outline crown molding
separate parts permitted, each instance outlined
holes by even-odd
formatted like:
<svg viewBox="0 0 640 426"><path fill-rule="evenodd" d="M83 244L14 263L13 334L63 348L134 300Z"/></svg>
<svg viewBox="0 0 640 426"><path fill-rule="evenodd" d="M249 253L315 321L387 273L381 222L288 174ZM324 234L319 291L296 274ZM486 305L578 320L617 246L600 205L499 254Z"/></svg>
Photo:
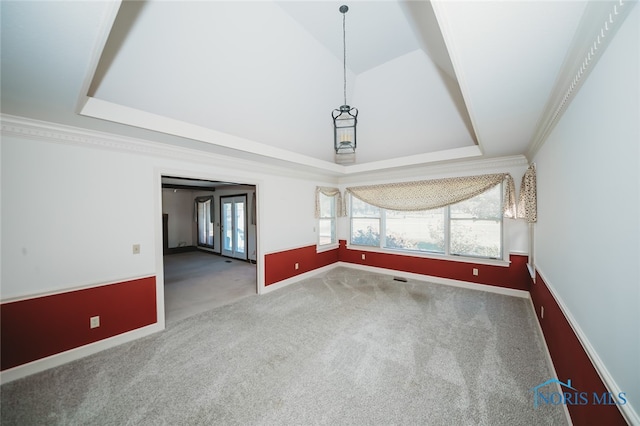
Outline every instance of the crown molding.
<svg viewBox="0 0 640 426"><path fill-rule="evenodd" d="M335 181L335 177L322 173L315 173L309 170L296 170L289 167L280 167L275 165L193 149L152 141L70 126L22 117L0 114L0 131L3 136L15 136L74 146L91 147L129 153L204 164L237 168L289 177L295 177L311 180L324 180Z"/></svg>
<svg viewBox="0 0 640 426"><path fill-rule="evenodd" d="M440 175L449 173L458 175L487 170L501 170L511 167L527 167L527 159L522 155L493 158L478 158L470 160L448 160L446 155L441 158L445 159L436 163L415 163L408 166L392 164L396 168L372 167L361 173L336 175L329 172L323 173L307 169L301 170L285 166L281 166L245 159L152 141L32 119L4 114L0 114L0 131L3 136L12 136L68 145L95 148L197 163L201 164L239 168L256 172L317 181L324 181L335 184L396 179L396 180L413 179L417 175L423 176ZM391 162L379 165L389 167Z"/></svg>
<svg viewBox="0 0 640 426"><path fill-rule="evenodd" d="M588 2L581 20L550 96L537 125L526 154L527 158L532 160L543 145L557 123L572 101L600 58L637 1L621 0L614 1Z"/></svg>
<svg viewBox="0 0 640 426"><path fill-rule="evenodd" d="M445 175L461 176L470 175L476 173L487 173L494 172L498 170L503 171L507 169L519 167L525 168L530 164L524 155L515 155L513 156L474 159L463 161L453 161L436 164L420 165L413 167L407 167L391 171L384 170L353 176L346 176L338 179L339 184L354 184L366 182L368 184L384 183L391 181L415 180L417 176L422 177L441 177Z"/></svg>

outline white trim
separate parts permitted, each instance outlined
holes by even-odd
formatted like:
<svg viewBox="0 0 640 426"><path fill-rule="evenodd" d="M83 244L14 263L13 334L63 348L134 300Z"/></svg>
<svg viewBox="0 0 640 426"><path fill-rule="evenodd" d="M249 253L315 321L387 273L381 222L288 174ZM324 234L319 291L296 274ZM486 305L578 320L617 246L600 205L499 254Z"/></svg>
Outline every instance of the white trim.
<svg viewBox="0 0 640 426"><path fill-rule="evenodd" d="M156 306L157 320L163 330L166 326L166 320L164 286L164 258L163 235L163 214L162 201L163 197L162 184L162 175L156 167L153 174L154 190L153 204L154 218L154 237L155 239L154 248L156 276Z"/></svg>
<svg viewBox="0 0 640 426"><path fill-rule="evenodd" d="M286 251L297 250L309 247L317 247L317 243L310 243L308 244L296 246L290 246L286 248L277 249L272 251L266 252L265 255L268 255L281 253Z"/></svg>
<svg viewBox="0 0 640 426"><path fill-rule="evenodd" d="M345 175L393 168L404 167L450 160L456 160L481 156L483 152L476 145L415 155L346 166L296 153L243 138L227 134L200 126L96 98L87 96L80 110L80 115L101 119L194 140L259 155L264 157L291 162L310 167L333 174Z"/></svg>
<svg viewBox="0 0 640 426"><path fill-rule="evenodd" d="M156 274L148 274L140 276L129 277L116 280L112 280L105 282L88 284L71 287L52 290L39 293L33 293L16 296L0 300L0 304L15 302L39 298L49 296L90 289L131 281L155 277L157 284L158 279Z"/></svg>
<svg viewBox="0 0 640 426"><path fill-rule="evenodd" d="M320 253L337 249L339 248L339 241L335 243L328 244L322 245L317 245L316 248L316 253Z"/></svg>
<svg viewBox="0 0 640 426"><path fill-rule="evenodd" d="M83 146L192 162L200 164L208 164L222 162L236 168L242 168L265 173L311 180L329 180L338 186L365 181L372 184L380 180L381 174L374 170L366 171L362 170L347 172L341 168L328 170L301 166L296 168L269 164L261 160L257 154L255 159L245 158L219 153L215 153L160 143L145 139L123 136L116 134L6 114L0 114L0 126L2 134L25 138L35 139L74 146ZM526 166L529 162L522 154L505 157L442 161L432 164L425 170L424 164L392 168L385 172L384 182L391 181L415 180L416 173L426 176L434 176L452 172L457 176L474 173L480 170L493 170L507 167Z"/></svg>
<svg viewBox="0 0 640 426"><path fill-rule="evenodd" d="M104 132L5 114L0 114L0 127L2 135L10 135L18 137L41 140L73 146L81 146L105 149L132 154L139 154L210 165L222 162L228 166L239 169L311 180L323 180L327 178L327 173L314 173L309 167L297 169L290 167L281 167L253 160L161 143L143 139L130 137Z"/></svg>
<svg viewBox="0 0 640 426"><path fill-rule="evenodd" d="M270 292L287 286L322 273L329 271L338 267L342 267L400 277L420 281L427 282L480 291L528 299L531 295L528 291L474 283L432 276L393 270L384 268L362 265L339 261L334 263L267 286L261 294L265 294Z"/></svg>
<svg viewBox="0 0 640 426"><path fill-rule="evenodd" d="M419 165L386 171L382 178L380 173L373 171L370 173L354 174L338 178L340 185L347 185L364 183L367 185L395 182L415 181L417 176L421 176L421 178L434 177L441 177L444 175L451 174L455 176L463 176L476 174L483 171L491 171L502 170L514 167L521 167L526 168L529 162L524 155L515 155L510 156L491 158L481 158L439 163L431 165L427 168Z"/></svg>
<svg viewBox="0 0 640 426"><path fill-rule="evenodd" d="M613 38L637 1L619 0L618 1L598 2L594 1L588 2L577 29L567 55L558 74L555 85L543 110L544 112L537 123L526 153L527 158L533 159L575 97Z"/></svg>
<svg viewBox="0 0 640 426"><path fill-rule="evenodd" d="M459 256L441 254L425 252L403 250L397 249L396 250L370 246L362 246L350 244L348 239L346 249L353 251L371 252L403 256L439 260L450 261L473 264L479 264L492 266L509 267L511 263L511 260L491 259L487 258Z"/></svg>
<svg viewBox="0 0 640 426"><path fill-rule="evenodd" d="M482 156L482 152L477 145L470 146L445 150L408 156L364 163L347 166L345 166L344 174L347 175L376 171L401 167L408 167L444 161L461 160Z"/></svg>
<svg viewBox="0 0 640 426"><path fill-rule="evenodd" d="M159 277L164 269L163 263L162 242L162 189L161 180L162 176L170 176L205 180L218 181L243 182L241 184L251 185L255 187L256 200L256 236L255 259L251 259L256 262L257 267L256 284L256 294L262 294L264 287L264 253L261 245L262 241L260 237L262 194L261 186L263 185L263 180L259 179L247 178L240 175L218 174L192 171L188 170L163 167L156 167L154 170L154 178L156 187L158 191L155 196L155 211L154 215L156 222L155 233L156 245L156 269ZM157 282L161 283L164 289L164 277L162 273L161 279L157 278ZM162 298L163 304L157 308L162 309L164 318L164 297Z"/></svg>
<svg viewBox="0 0 640 426"><path fill-rule="evenodd" d="M165 326L157 323L128 332L74 349L57 354L0 372L0 380L2 384L64 364L96 353L155 333L164 330ZM339 267L345 267L353 269L379 273L439 284L523 298L530 298L529 292L525 291L467 282L424 275L342 262L337 262L264 287L259 287L259 294L263 295Z"/></svg>
<svg viewBox="0 0 640 426"><path fill-rule="evenodd" d="M91 56L86 74L83 81L76 104L75 113L79 113L82 106L86 101L89 92L96 75L100 61L122 3L122 0L110 0L105 7L105 11L100 23L94 47L91 51Z"/></svg>
<svg viewBox="0 0 640 426"><path fill-rule="evenodd" d="M92 97L87 97L80 111L81 115L141 128L193 140L259 155L265 157L299 164L327 172L341 174L346 171L345 166L340 165L253 141L182 121Z"/></svg>
<svg viewBox="0 0 640 426"><path fill-rule="evenodd" d="M139 339L164 330L160 324L156 323L150 325L76 348L40 359L15 367L0 372L0 383L3 384L74 361L110 348Z"/></svg>
<svg viewBox="0 0 640 426"><path fill-rule="evenodd" d="M383 268L337 261L334 265L360 270L396 276L419 281L423 281L433 283L493 293L522 298L530 298L530 293L527 291L489 285L481 284L433 276L399 271Z"/></svg>
<svg viewBox="0 0 640 426"><path fill-rule="evenodd" d="M530 277L532 278L532 281L535 285L536 281L536 274L535 267L530 264L531 263L527 263L526 265L529 272Z"/></svg>
<svg viewBox="0 0 640 426"><path fill-rule="evenodd" d="M578 339L599 376L609 391L617 395L620 392L625 392L617 384L585 334L572 314L567 306L542 272L539 267L535 267L537 272L541 277L550 293L566 319L574 333ZM616 405L623 416L628 423L634 425L640 425L640 415L628 401L626 405Z"/></svg>
<svg viewBox="0 0 640 426"><path fill-rule="evenodd" d="M554 377L559 379L554 363L552 358L539 320L536 311L535 306L531 297L529 297L530 306L533 314L535 318L540 339L541 338L548 364L550 365ZM563 404L565 416L569 425L573 425L570 415L567 404ZM563 393L559 383L554 383L557 388L556 391L561 394Z"/></svg>
<svg viewBox="0 0 640 426"><path fill-rule="evenodd" d="M266 294L303 280L314 276L331 270L335 268L338 262L334 263L295 276L264 287L260 294Z"/></svg>

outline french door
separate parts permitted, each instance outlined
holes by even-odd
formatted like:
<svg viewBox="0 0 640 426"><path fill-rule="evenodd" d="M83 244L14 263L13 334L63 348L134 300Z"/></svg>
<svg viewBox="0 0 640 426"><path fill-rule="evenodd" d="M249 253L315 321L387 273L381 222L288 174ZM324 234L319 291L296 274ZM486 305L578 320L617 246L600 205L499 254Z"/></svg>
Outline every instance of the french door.
<svg viewBox="0 0 640 426"><path fill-rule="evenodd" d="M246 237L246 209L247 199L246 195L239 196L221 197L221 230L222 242L221 255L247 260Z"/></svg>

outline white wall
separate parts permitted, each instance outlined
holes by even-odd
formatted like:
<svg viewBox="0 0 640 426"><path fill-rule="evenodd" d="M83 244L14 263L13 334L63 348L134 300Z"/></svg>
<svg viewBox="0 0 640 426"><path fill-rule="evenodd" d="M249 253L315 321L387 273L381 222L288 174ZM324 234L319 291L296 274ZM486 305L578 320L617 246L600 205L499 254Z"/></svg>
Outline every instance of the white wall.
<svg viewBox="0 0 640 426"><path fill-rule="evenodd" d="M549 138L536 156L538 182L538 222L535 226L536 266L558 297L619 388L611 390L627 392L627 397L637 413L640 408L640 122L639 48L640 8L636 7L621 28Z"/></svg>
<svg viewBox="0 0 640 426"><path fill-rule="evenodd" d="M190 190L184 190L162 189L162 198L163 214L168 214L168 244L169 248L173 248L183 246L190 246L195 245L194 234L194 192Z"/></svg>
<svg viewBox="0 0 640 426"><path fill-rule="evenodd" d="M1 296L2 300L150 275L162 276L161 175L186 176L203 179L248 183L258 187L258 224L262 231L258 243L259 281L263 275L262 254L315 243L313 204L316 182L293 176L283 176L261 171L261 165L181 151L162 156L135 153L122 144L117 150L107 149L88 143L83 146L43 141L32 136L3 135L1 144L2 200L2 243ZM141 254L132 254L132 244L141 244Z"/></svg>
<svg viewBox="0 0 640 426"><path fill-rule="evenodd" d="M90 149L46 142L2 136L2 299L153 274L155 269L154 244L154 180L151 163L147 158L106 150ZM132 255L132 244L141 244L141 254Z"/></svg>

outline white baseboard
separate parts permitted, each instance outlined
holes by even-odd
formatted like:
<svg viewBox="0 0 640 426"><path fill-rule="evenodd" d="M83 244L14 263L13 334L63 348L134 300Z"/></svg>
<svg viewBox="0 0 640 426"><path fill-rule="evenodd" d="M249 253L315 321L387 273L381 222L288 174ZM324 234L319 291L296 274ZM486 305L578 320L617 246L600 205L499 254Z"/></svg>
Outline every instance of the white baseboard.
<svg viewBox="0 0 640 426"><path fill-rule="evenodd" d="M284 280L278 282L264 287L261 290L260 294L266 294L272 291L285 287L289 285L303 280L328 271L336 267L337 263L332 263L332 264L306 272Z"/></svg>
<svg viewBox="0 0 640 426"><path fill-rule="evenodd" d="M597 373L609 391L616 395L624 390L619 387L609 372L604 363L598 355L596 351L562 299L556 292L553 286L540 269L536 266L536 271L540 276L565 317L571 328L594 366ZM616 405L625 419L631 425L640 425L640 416L631 404L629 403L623 405Z"/></svg>
<svg viewBox="0 0 640 426"><path fill-rule="evenodd" d="M334 265L355 269L395 276L421 281L427 281L433 283L446 285L494 293L523 298L531 298L528 291L514 289L495 286L475 283L426 275L399 271L383 268L344 262L338 262Z"/></svg>
<svg viewBox="0 0 640 426"><path fill-rule="evenodd" d="M76 348L56 354L5 370L0 373L0 384L4 384L45 370L65 364L96 353L155 333L165 329L158 323L141 328Z"/></svg>
<svg viewBox="0 0 640 426"><path fill-rule="evenodd" d="M533 314L536 319L536 323L539 335L542 340L542 342L547 359L548 364L551 366L552 373L554 377L559 379L555 366L545 339L543 330L537 316L537 313L532 299L530 298L530 304ZM567 405L563 404L565 416L569 425L573 425ZM556 390L560 395L564 392L558 383L555 383Z"/></svg>
<svg viewBox="0 0 640 426"><path fill-rule="evenodd" d="M6 383L73 361L109 348L141 338L165 329L157 323L90 344L41 359L0 372L0 383ZM307 272L262 288L260 294L265 294L339 267L344 267L406 278L421 281L425 281L440 284L524 298L529 298L529 293L525 291L467 282L431 276L343 262L338 262Z"/></svg>

